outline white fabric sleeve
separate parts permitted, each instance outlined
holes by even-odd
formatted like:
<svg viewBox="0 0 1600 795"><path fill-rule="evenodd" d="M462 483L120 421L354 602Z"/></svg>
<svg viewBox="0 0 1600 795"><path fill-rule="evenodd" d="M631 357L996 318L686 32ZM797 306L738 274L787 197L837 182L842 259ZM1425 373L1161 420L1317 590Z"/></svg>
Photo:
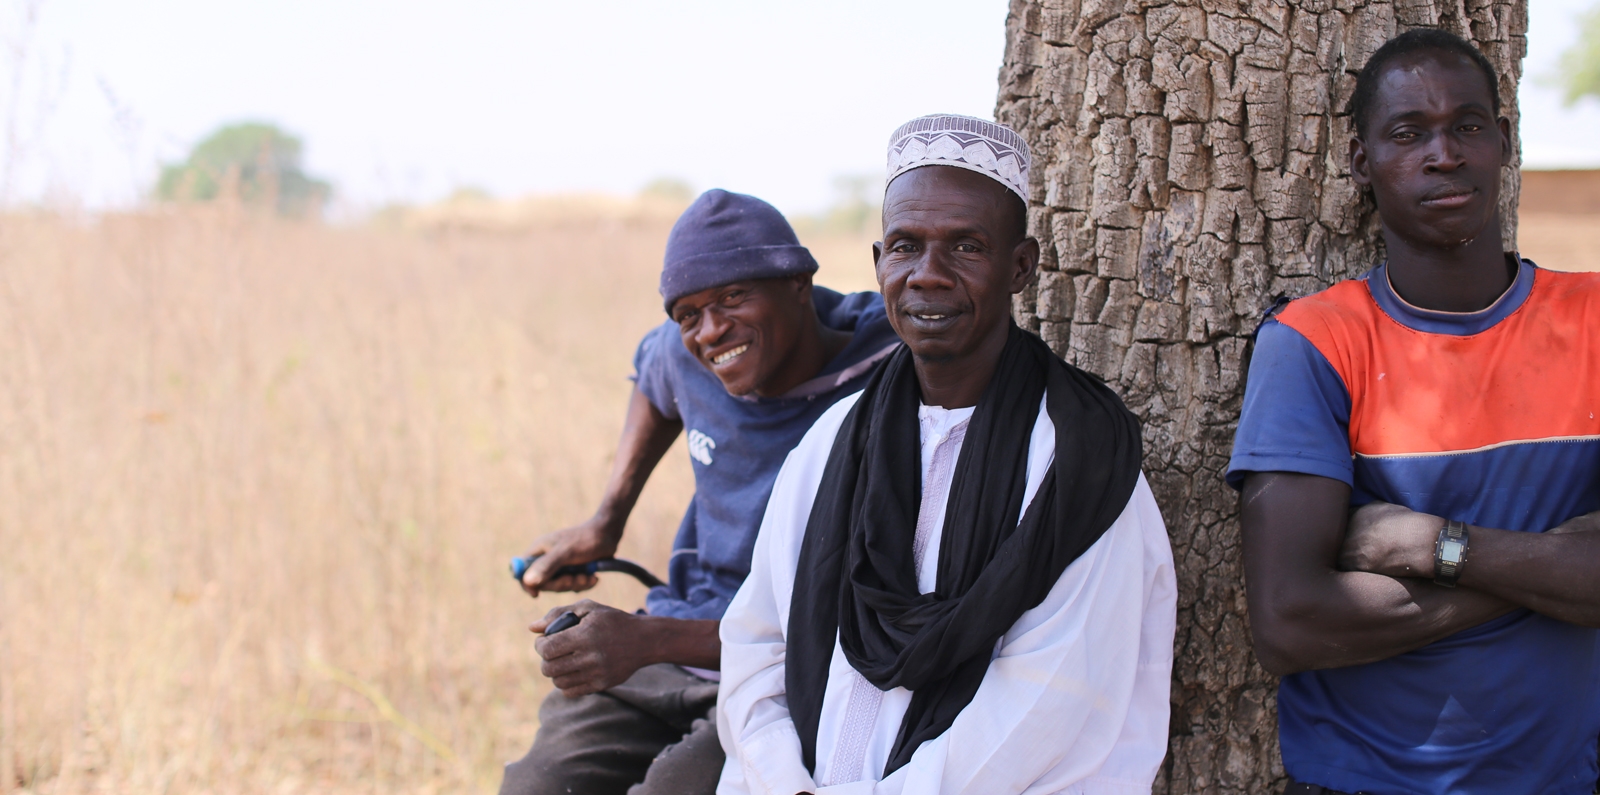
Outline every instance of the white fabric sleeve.
<svg viewBox="0 0 1600 795"><path fill-rule="evenodd" d="M1097 543L1065 571L1043 603L1023 615L1005 637L974 698L945 733L921 745L909 763L885 779L817 789L818 795L954 795L958 793L1067 793L1089 795L1147 794L1166 752L1177 585L1165 526L1143 476L1123 513Z"/></svg>
<svg viewBox="0 0 1600 795"><path fill-rule="evenodd" d="M722 680L719 688L717 713L718 735L728 758L717 791L721 795L793 795L818 789L802 761L800 741L787 707L784 663L788 614L801 544L811 509L833 441L858 394L841 400L823 414L788 456L775 481L753 552L751 570L720 622Z"/></svg>

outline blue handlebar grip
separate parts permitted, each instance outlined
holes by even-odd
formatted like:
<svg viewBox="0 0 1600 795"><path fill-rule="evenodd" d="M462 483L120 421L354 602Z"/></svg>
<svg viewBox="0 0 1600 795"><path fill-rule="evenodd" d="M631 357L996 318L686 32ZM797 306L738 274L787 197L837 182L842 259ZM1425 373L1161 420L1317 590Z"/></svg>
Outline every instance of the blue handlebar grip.
<svg viewBox="0 0 1600 795"><path fill-rule="evenodd" d="M581 574L595 575L598 571L598 562L591 562L586 564L564 566L556 570L557 576L569 576ZM516 557L511 559L509 567L512 578L520 582L530 565L538 556Z"/></svg>

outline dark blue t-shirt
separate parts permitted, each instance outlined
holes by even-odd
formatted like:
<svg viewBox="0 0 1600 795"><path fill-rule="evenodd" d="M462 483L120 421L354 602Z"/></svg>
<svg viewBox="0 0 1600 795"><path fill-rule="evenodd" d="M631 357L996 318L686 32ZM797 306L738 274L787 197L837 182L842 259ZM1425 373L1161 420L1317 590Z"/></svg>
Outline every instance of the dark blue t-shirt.
<svg viewBox="0 0 1600 795"><path fill-rule="evenodd" d="M1512 288L1490 308L1476 313L1436 313L1407 304L1391 287L1384 268L1291 303L1259 332L1227 478L1237 488L1249 472L1296 472L1349 483L1356 506L1378 500L1477 526L1536 534L1600 507L1600 337L1600 274L1556 274L1523 261ZM1409 652L1368 664L1295 673L1282 678L1277 702L1284 768L1297 780L1346 792L1398 795L1489 793L1589 794L1597 778L1596 744L1600 729L1600 632L1521 609Z"/></svg>
<svg viewBox="0 0 1600 795"><path fill-rule="evenodd" d="M720 619L749 572L753 547L775 478L785 458L818 417L839 399L863 388L873 365L900 343L888 322L881 296L871 291L846 295L815 286L812 299L821 322L827 327L854 333L848 345L814 378L779 398L735 397L683 345L677 323L669 321L651 331L640 344L634 360L638 388L663 415L683 422L697 488L674 541L668 585L652 589L646 600L650 614L687 619Z"/></svg>

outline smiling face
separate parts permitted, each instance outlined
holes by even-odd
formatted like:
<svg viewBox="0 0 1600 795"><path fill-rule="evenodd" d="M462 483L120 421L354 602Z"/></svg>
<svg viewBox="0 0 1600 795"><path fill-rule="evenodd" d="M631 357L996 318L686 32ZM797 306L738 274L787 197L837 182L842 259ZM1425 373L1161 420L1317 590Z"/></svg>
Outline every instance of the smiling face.
<svg viewBox="0 0 1600 795"><path fill-rule="evenodd" d="M816 317L811 300L812 278L807 274L800 276L735 282L684 296L673 303L669 316L678 323L684 348L720 380L731 395L769 394L764 387L778 380L787 380L789 365L796 356L808 317Z"/></svg>
<svg viewBox="0 0 1600 795"><path fill-rule="evenodd" d="M1356 183L1371 187L1386 231L1418 247L1457 248L1473 241L1486 231L1498 228L1498 204L1501 169L1511 159L1509 121L1494 116L1492 90L1483 73L1466 57L1446 52L1425 51L1399 58L1385 68L1378 82L1367 127L1351 140L1351 170Z"/></svg>
<svg viewBox="0 0 1600 795"><path fill-rule="evenodd" d="M889 185L884 202L884 240L873 247L877 274L893 328L920 363L954 362L991 352L996 359L1010 329L1011 296L1025 288L1038 262L1038 242L1027 237L1021 202L998 182L968 170L946 166L927 166L903 173Z"/></svg>

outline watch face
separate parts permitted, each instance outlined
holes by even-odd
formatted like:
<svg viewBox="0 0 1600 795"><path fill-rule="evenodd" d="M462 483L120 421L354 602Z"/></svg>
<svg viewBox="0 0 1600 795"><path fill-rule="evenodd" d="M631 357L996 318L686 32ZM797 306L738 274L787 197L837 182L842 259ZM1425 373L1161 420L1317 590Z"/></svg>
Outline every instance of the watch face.
<svg viewBox="0 0 1600 795"><path fill-rule="evenodd" d="M1447 540L1441 546L1441 559L1445 562L1453 564L1459 564L1462 559L1462 553L1464 549L1464 545L1457 541Z"/></svg>

